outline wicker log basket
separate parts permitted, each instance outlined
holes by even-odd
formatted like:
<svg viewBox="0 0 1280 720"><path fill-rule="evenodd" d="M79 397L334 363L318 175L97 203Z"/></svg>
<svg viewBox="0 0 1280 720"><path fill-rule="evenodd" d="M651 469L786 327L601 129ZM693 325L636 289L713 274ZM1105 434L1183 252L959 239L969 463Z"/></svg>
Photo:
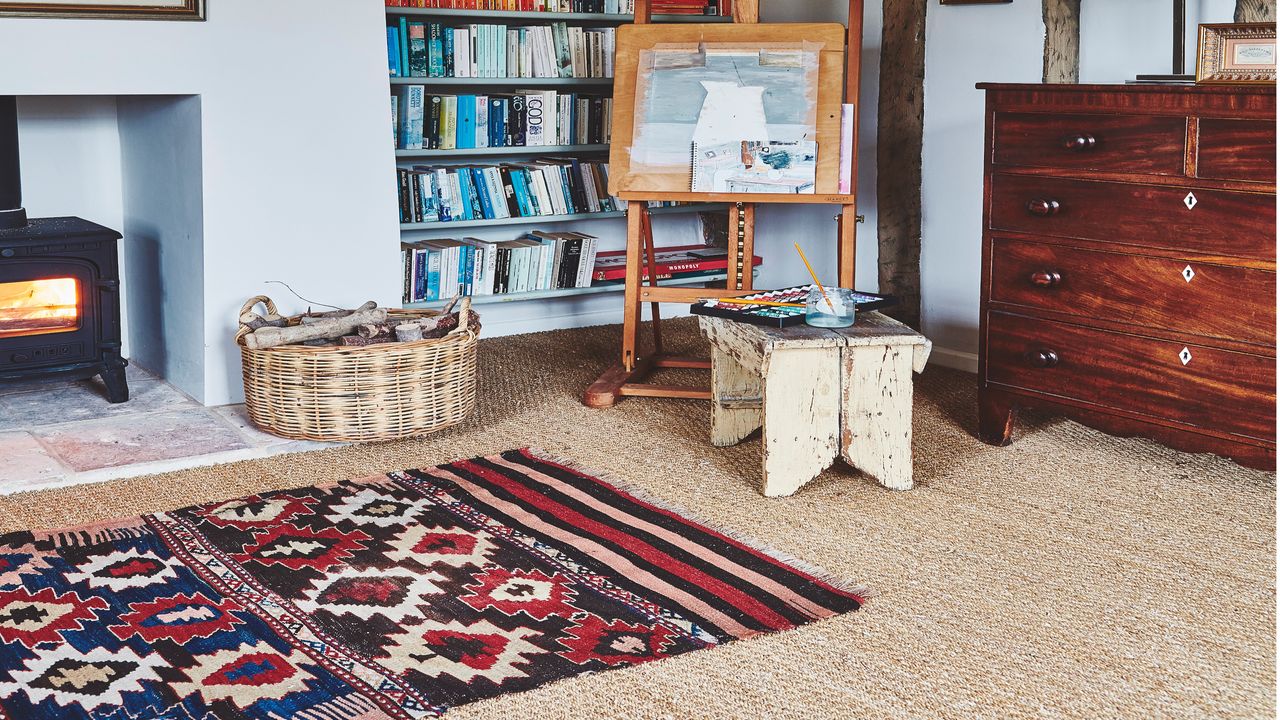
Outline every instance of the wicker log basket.
<svg viewBox="0 0 1280 720"><path fill-rule="evenodd" d="M444 337L408 342L391 342L360 347L291 345L255 350L245 347L244 338L250 331L242 326L235 339L241 350L246 407L253 423L265 431L285 438L324 441L384 441L422 435L459 423L473 411L476 399L477 332L468 325L470 298L462 298L458 327ZM274 302L265 296L257 296L244 303L241 316L262 302L270 315L278 313ZM388 318L417 319L435 314L392 309ZM299 324L301 316L288 317L289 325Z"/></svg>

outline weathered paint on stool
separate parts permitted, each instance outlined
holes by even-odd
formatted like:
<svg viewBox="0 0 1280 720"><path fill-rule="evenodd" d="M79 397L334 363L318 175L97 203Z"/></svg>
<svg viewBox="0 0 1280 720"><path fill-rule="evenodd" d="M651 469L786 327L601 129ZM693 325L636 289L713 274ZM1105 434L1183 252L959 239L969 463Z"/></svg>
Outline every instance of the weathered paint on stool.
<svg viewBox="0 0 1280 720"><path fill-rule="evenodd" d="M703 333L711 342L713 399L711 441L717 447L732 446L762 427L763 495L789 496L841 458L889 488L904 490L912 488L912 374L923 370L931 350L931 342L918 332L880 313L866 313L850 328L831 329L800 326L778 330L705 316L698 319Z"/></svg>

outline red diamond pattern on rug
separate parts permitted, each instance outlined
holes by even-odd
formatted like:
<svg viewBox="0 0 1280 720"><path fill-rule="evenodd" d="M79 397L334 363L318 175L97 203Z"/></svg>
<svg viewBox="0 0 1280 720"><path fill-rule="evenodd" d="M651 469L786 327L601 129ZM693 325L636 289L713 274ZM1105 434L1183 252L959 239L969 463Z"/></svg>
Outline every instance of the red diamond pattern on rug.
<svg viewBox="0 0 1280 720"><path fill-rule="evenodd" d="M381 477L268 493L98 526L0 535L0 719L19 720L410 720L439 716L452 706L590 672L621 668L812 622L859 608L860 596L807 574L747 545L650 504L572 467L524 450Z"/></svg>

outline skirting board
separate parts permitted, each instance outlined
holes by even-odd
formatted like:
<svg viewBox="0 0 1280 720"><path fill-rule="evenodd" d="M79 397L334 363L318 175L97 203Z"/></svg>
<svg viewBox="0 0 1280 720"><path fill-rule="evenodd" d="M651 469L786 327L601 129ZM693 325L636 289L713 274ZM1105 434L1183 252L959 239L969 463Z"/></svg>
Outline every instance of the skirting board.
<svg viewBox="0 0 1280 720"><path fill-rule="evenodd" d="M978 370L978 357L976 353L966 352L935 346L929 359L929 364L970 373L975 375Z"/></svg>

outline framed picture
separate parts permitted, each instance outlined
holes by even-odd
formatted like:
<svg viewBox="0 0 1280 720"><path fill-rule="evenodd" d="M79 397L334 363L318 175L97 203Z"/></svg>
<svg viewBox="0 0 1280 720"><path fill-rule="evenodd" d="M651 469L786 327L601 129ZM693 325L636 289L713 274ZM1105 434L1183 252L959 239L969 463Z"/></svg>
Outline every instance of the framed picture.
<svg viewBox="0 0 1280 720"><path fill-rule="evenodd" d="M841 24L796 24L672 25L624 25L618 30L614 92L613 133L610 161L610 191L626 199L705 200L711 197L757 195L766 203L782 194L837 195L838 185L845 40Z"/></svg>
<svg viewBox="0 0 1280 720"><path fill-rule="evenodd" d="M1244 23L1240 24L1200 24L1196 82L1211 84L1241 84L1275 83L1277 78L1277 32L1275 23Z"/></svg>
<svg viewBox="0 0 1280 720"><path fill-rule="evenodd" d="M129 19L144 20L205 20L205 0L46 0L15 2L0 0L0 17L44 17Z"/></svg>

